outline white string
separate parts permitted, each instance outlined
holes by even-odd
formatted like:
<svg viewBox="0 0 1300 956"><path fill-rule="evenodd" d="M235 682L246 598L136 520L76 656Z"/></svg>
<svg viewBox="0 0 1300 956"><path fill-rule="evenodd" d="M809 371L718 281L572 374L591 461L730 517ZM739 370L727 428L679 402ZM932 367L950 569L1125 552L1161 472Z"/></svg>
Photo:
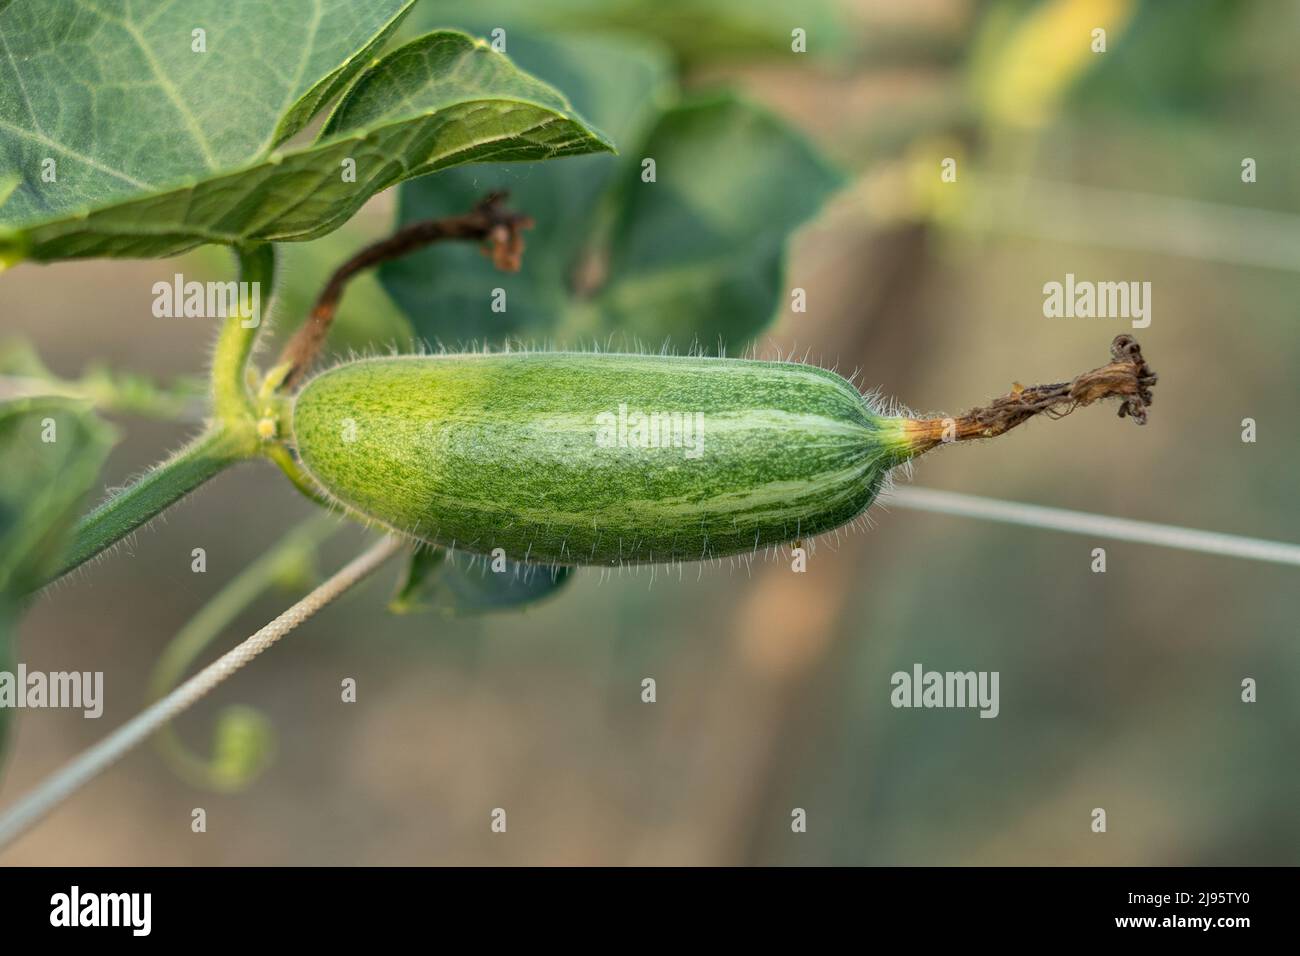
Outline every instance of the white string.
<svg viewBox="0 0 1300 956"><path fill-rule="evenodd" d="M400 539L389 536L365 552L257 632L123 725L100 742L83 752L0 815L0 849L7 845L82 786L291 631L375 570L404 545Z"/></svg>
<svg viewBox="0 0 1300 956"><path fill-rule="evenodd" d="M1300 545L1056 508L1019 503L931 489L907 486L895 488L883 501L886 505L959 516L977 518L1119 540L1131 541L1191 551L1292 565L1300 565Z"/></svg>

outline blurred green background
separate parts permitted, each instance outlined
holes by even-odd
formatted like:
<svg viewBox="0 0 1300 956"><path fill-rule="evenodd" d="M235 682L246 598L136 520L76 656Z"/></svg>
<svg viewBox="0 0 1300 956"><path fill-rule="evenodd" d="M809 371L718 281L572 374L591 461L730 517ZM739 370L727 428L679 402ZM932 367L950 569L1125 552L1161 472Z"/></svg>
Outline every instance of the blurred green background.
<svg viewBox="0 0 1300 956"><path fill-rule="evenodd" d="M818 541L805 575L781 561L581 573L564 594L522 613L463 619L385 613L397 564L286 639L176 725L201 750L222 707L247 702L268 716L278 741L272 765L243 792L216 794L188 785L150 747L134 752L4 854L5 864L1239 864L1300 862L1298 594L1294 569L883 508L870 531ZM1160 379L1150 425L1140 430L1101 409L1029 425L994 443L942 451L918 463L917 485L1299 542L1294 476L1299 468L1300 346L1293 303L1300 297L1300 194L1297 38L1300 7L1269 2L789 2L566 2L473 4L474 24L499 23L510 33L630 32L664 58L687 91L734 88L805 132L848 179L793 242L784 287L808 290L808 312L782 310L757 347L835 366L917 409L957 412L1022 382L1059 380L1101 363L1123 320L1043 318L1042 285L1065 277L1152 282L1153 324L1135 332ZM51 589L23 620L17 657L34 670L104 670L107 700L99 722L69 711L23 712L0 787L9 802L141 708L152 666L177 630L232 576L315 510L268 466L254 463L220 477L115 553ZM201 320L154 320L149 289L160 276L225 268L209 251L183 260L24 265L0 279L4 332L29 339L55 372L73 378L92 360L168 379L199 371L213 331ZM891 708L889 675L919 662L929 669L1000 671L1001 716ZM385 194L336 235L288 251L280 329L290 329L331 267L392 225L397 200ZM335 351L401 337L378 281L368 278L344 299ZM104 484L118 485L183 441L188 427L119 417L127 437L112 454ZM298 591L258 599L219 642L225 649L276 614ZM425 2L407 27L469 25L468 4ZM323 546L319 567L335 569L362 545L351 529ZM1242 678L1258 680L1259 703L1240 703ZM191 573L191 548L207 548L208 573ZM208 833L190 832L191 808L207 809ZM808 53L790 52L792 28L808 30ZM943 158L957 158L957 183L939 183ZM1092 808L1107 809L1108 833L1090 832ZM808 832L791 833L791 808L807 809ZM358 702L340 702L340 680L356 678ZM508 810L508 833L489 830L493 808ZM1089 570L1096 546L1108 549L1107 574ZM1107 52L1088 50L1095 26L1107 28ZM1257 419L1259 442L1241 442L1244 417ZM657 680L657 703L641 703L642 678ZM1242 158L1257 160L1258 182L1242 183Z"/></svg>

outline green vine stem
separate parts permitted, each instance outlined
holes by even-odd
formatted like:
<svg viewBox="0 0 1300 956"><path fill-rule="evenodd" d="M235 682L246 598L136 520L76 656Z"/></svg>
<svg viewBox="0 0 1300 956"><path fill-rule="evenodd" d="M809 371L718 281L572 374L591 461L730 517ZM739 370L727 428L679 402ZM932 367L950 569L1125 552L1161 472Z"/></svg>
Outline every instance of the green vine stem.
<svg viewBox="0 0 1300 956"><path fill-rule="evenodd" d="M246 380L248 361L261 326L247 322L250 316L238 310L226 318L216 344L211 368L213 417L207 429L178 452L99 505L79 522L64 563L55 577L60 577L113 545L220 472L234 464L262 453L253 399ZM274 252L267 244L236 249L241 282L257 283L257 290L270 290L274 277Z"/></svg>
<svg viewBox="0 0 1300 956"><path fill-rule="evenodd" d="M249 358L260 329L260 322L254 326L247 320L252 317L238 310L226 318L214 352L211 371L213 408L216 421L230 430L254 426L254 412L246 375ZM254 245L236 249L239 266L240 282L250 284L264 305L269 305L274 277L274 250L269 244ZM261 294L264 289L266 293L264 300Z"/></svg>
<svg viewBox="0 0 1300 956"><path fill-rule="evenodd" d="M318 547L343 527L336 517L320 513L289 532L282 540L249 564L196 613L176 635L157 662L150 683L150 704L170 693L201 653L232 624L243 610L278 582L309 576L311 563ZM214 734L214 755L209 760L189 750L171 723L160 728L153 738L160 753L179 774L195 786L231 793L248 785L266 764L273 746L265 717L248 707L230 707L220 714Z"/></svg>
<svg viewBox="0 0 1300 956"><path fill-rule="evenodd" d="M248 457L246 445L222 430L208 430L121 491L111 496L83 518L77 525L63 565L54 577L60 577L101 553L226 468Z"/></svg>

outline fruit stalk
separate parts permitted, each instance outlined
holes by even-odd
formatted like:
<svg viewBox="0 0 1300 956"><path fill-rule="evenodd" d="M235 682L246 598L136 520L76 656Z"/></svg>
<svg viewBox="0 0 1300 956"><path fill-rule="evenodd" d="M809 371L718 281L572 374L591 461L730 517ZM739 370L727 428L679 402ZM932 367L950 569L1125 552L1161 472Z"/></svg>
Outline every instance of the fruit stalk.
<svg viewBox="0 0 1300 956"><path fill-rule="evenodd" d="M347 283L359 273L387 261L399 258L432 243L445 240L465 240L486 242L485 252L490 255L495 266L502 271L515 272L520 269L524 247L522 230L532 228L533 220L528 216L510 211L504 205L509 193L501 191L488 194L467 214L412 223L384 239L365 247L334 272L319 295L307 320L286 345L277 363L283 374L281 390L288 391L299 383L322 348Z"/></svg>
<svg viewBox="0 0 1300 956"><path fill-rule="evenodd" d="M1143 359L1138 343L1130 335L1119 335L1112 342L1110 363L1079 375L1069 382L1030 386L1014 385L1012 391L986 406L974 408L960 417L906 419L904 427L914 458L942 444L997 437L1040 414L1054 419L1066 416L1075 409L1108 398L1120 398L1119 417L1131 417L1139 426L1147 422L1146 412L1153 400L1152 389L1158 379Z"/></svg>

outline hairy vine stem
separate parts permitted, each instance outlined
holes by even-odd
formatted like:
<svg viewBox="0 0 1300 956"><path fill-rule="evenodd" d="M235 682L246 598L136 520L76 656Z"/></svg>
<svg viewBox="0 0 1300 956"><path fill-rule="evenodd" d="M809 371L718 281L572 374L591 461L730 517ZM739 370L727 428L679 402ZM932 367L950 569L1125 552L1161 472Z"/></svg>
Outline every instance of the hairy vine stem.
<svg viewBox="0 0 1300 956"><path fill-rule="evenodd" d="M237 310L226 318L214 352L211 371L213 408L215 419L228 429L234 430L245 424L252 426L254 411L247 381L248 361L260 330L259 326L247 321L252 317ZM240 281L250 283L260 298L265 292L265 302L269 303L273 289L275 267L274 252L271 245L263 243L254 246L240 247L236 250L239 265Z"/></svg>
<svg viewBox="0 0 1300 956"><path fill-rule="evenodd" d="M66 559L54 578L60 577L113 545L227 467L257 455L261 449L254 406L247 382L248 360L260 328L248 321L250 316L238 311L226 317L214 351L212 365L212 418L206 430L179 451L95 508L78 523ZM269 292L274 278L274 253L268 244L236 249L241 281L253 283Z"/></svg>
<svg viewBox="0 0 1300 956"><path fill-rule="evenodd" d="M508 210L504 205L508 192L493 192L484 197L467 214L409 224L388 237L364 248L336 269L319 295L307 320L285 346L276 364L283 371L282 390L291 390L308 371L323 346L347 283L359 273L387 261L399 258L434 242L451 239L486 242L485 251L499 270L514 272L520 269L524 247L522 231L535 225L531 217Z"/></svg>
<svg viewBox="0 0 1300 956"><path fill-rule="evenodd" d="M149 737L287 634L372 573L406 545L400 538L386 537L359 556L310 593L244 641L54 773L0 816L0 850L46 815L56 806L142 741Z"/></svg>
<svg viewBox="0 0 1300 956"><path fill-rule="evenodd" d="M249 456L244 443L219 427L204 432L170 457L124 489L112 495L81 519L73 533L73 538L62 565L52 579L57 579L104 551L220 472Z"/></svg>

